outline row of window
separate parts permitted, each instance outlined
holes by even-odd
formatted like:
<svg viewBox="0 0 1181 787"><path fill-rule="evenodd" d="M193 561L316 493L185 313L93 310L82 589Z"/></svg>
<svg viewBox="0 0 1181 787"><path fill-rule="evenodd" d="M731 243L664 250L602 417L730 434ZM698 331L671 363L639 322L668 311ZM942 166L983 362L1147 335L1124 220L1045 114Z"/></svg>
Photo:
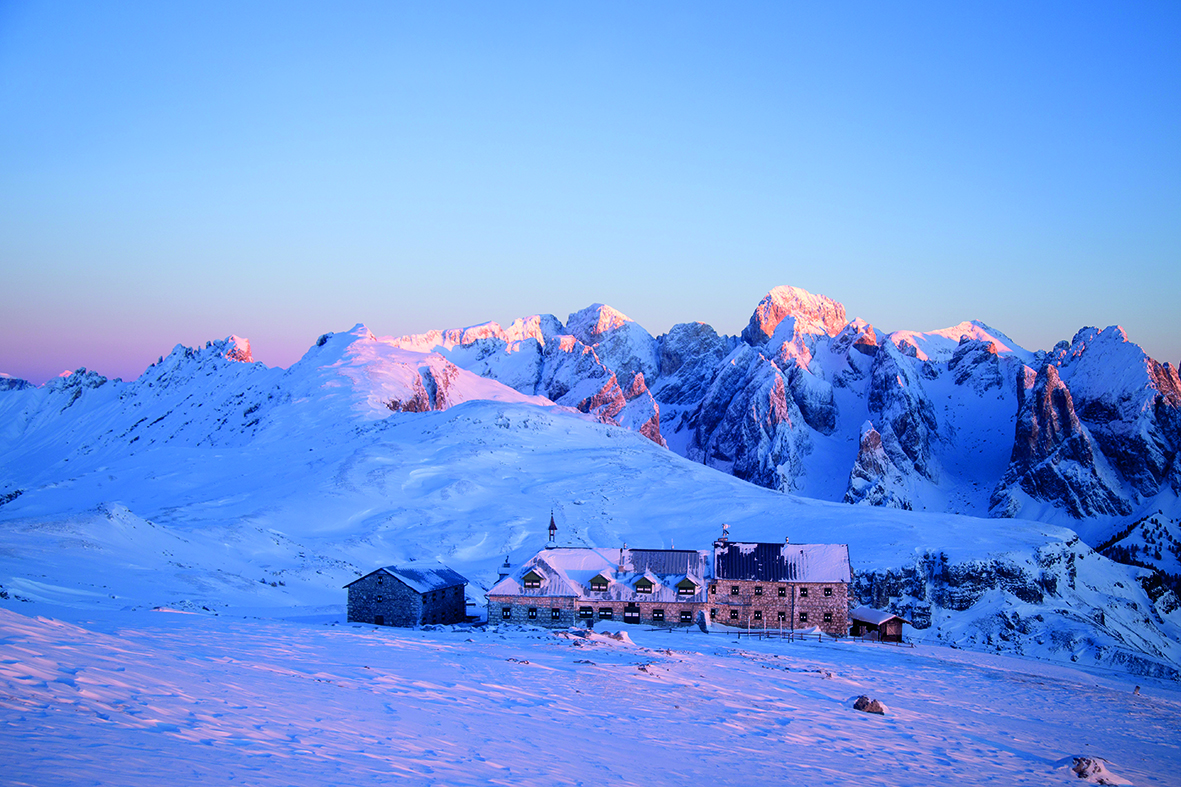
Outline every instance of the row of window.
<svg viewBox="0 0 1181 787"><path fill-rule="evenodd" d="M579 609L579 619L590 619L596 616L594 607L582 605ZM613 607L600 607L597 615L599 619L612 620L614 615ZM679 615L680 622L691 623L693 618L693 610L680 610ZM652 609L652 619L655 623L665 621L665 611L661 609ZM639 622L639 611L630 612L625 609L623 618L628 622ZM534 620L538 618L539 609L530 606L527 610L527 619ZM550 608L551 620L559 620L561 616L561 608ZM753 620L760 623L763 619L763 610L753 610ZM511 607L505 606L502 610L502 619L507 620L511 619ZM799 623L807 623L809 619L808 612L800 611L798 615ZM739 610L732 608L729 612L729 620L739 620ZM834 615L830 612L824 612L822 622L831 623ZM778 622L786 622L786 611L777 611ZM716 620L718 609L710 608L710 620Z"/></svg>
<svg viewBox="0 0 1181 787"><path fill-rule="evenodd" d="M777 595L782 598L787 596L787 587L783 585L777 587ZM809 588L805 587L799 587L799 597L803 598L807 598L809 594ZM730 595L737 596L741 591L740 586L733 584L730 588ZM754 596L760 596L764 595L764 587L756 585L754 588ZM833 588L829 587L825 587L822 594L826 597L831 597L833 594ZM713 585L710 589L711 594L716 594L717 590L717 586Z"/></svg>

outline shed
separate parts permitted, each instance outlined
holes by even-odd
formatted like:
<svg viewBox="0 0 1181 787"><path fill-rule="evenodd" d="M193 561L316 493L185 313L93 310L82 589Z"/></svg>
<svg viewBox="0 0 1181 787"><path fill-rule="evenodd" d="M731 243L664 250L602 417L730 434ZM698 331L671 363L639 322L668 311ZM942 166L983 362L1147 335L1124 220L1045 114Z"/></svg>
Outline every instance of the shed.
<svg viewBox="0 0 1181 787"><path fill-rule="evenodd" d="M850 616L852 621L851 632L852 636L867 636L883 641L902 642L902 624L914 625L909 621L898 615L865 606L860 606L851 611Z"/></svg>
<svg viewBox="0 0 1181 787"><path fill-rule="evenodd" d="M348 592L348 621L406 627L424 624L447 624L464 622L466 618L465 592L467 581L463 576L443 565L392 565L377 569L346 585Z"/></svg>

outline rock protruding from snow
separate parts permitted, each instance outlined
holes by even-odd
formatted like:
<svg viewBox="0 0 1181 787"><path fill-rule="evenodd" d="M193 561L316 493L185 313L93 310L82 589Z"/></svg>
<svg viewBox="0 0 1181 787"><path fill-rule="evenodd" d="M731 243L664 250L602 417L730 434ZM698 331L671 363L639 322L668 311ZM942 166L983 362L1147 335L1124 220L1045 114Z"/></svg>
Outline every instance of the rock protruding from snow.
<svg viewBox="0 0 1181 787"><path fill-rule="evenodd" d="M12 377L11 375L0 373L0 391L21 390L34 387L31 383L23 379Z"/></svg>
<svg viewBox="0 0 1181 787"><path fill-rule="evenodd" d="M654 378L659 372L660 364L657 353L657 341L645 329L615 309L602 304L594 304L569 316L566 327L567 332L595 350L596 355L606 367L623 379L630 379L638 372Z"/></svg>
<svg viewBox="0 0 1181 787"><path fill-rule="evenodd" d="M904 474L914 472L927 479L937 480L938 473L932 447L938 435L938 424L933 406L922 382L922 372L931 370L924 362L912 362L893 344L885 343L874 357L866 403L883 438L883 444L888 452L896 445L901 453L891 455L891 460Z"/></svg>
<svg viewBox="0 0 1181 787"><path fill-rule="evenodd" d="M677 324L658 339L659 372L654 393L658 401L674 404L695 404L701 401L716 369L732 348L726 337L719 336L712 326L699 322Z"/></svg>
<svg viewBox="0 0 1181 787"><path fill-rule="evenodd" d="M743 340L754 346L763 345L771 339L780 323L788 316L794 319L794 332L835 336L843 329L847 321L843 305L827 297L810 293L797 287L779 286L771 290L756 307L747 327L742 333Z"/></svg>
<svg viewBox="0 0 1181 787"><path fill-rule="evenodd" d="M883 703L876 699L871 699L866 695L861 695L853 702L853 709L859 711L873 714L884 715L888 709Z"/></svg>
<svg viewBox="0 0 1181 787"><path fill-rule="evenodd" d="M1072 758L1071 767L1072 772L1079 778L1092 783L1103 785L1131 785L1132 783L1113 774L1109 769L1110 762L1103 758L1091 756L1077 756Z"/></svg>

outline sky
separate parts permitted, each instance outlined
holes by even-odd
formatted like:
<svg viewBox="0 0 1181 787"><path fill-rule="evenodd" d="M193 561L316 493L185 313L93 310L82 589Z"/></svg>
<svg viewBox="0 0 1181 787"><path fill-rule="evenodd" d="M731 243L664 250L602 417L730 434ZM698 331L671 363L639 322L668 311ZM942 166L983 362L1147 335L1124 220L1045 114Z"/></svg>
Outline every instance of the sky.
<svg viewBox="0 0 1181 787"><path fill-rule="evenodd" d="M250 338L256 360L287 367L323 334L363 322L379 335L399 335L547 312L565 316L594 302L609 303L657 335L679 322L698 320L737 334L767 290L786 283L830 296L882 330L932 330L979 318L1030 349L1048 348L1084 326L1119 324L1158 361L1181 361L1175 311L1181 280L1181 9L1177 3L375 3L0 2L0 372L38 382L80 366L129 380L178 343L193 346L234 334Z"/></svg>

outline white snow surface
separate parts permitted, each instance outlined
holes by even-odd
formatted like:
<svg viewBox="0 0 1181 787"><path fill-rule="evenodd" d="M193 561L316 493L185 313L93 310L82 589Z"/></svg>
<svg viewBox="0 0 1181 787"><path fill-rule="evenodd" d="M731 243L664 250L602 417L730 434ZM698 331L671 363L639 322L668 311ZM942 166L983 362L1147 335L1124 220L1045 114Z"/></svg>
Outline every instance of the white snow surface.
<svg viewBox="0 0 1181 787"><path fill-rule="evenodd" d="M0 611L0 782L16 785L331 785L364 784L455 785L647 785L856 784L897 786L946 784L1079 785L1074 767L1080 756L1103 763L1105 772L1138 786L1175 785L1181 762L1176 720L1181 713L1181 694L1176 685L1004 656L988 656L933 646L906 648L870 643L737 639L734 635L652 631L631 627L617 635L518 628L402 630L345 624L337 617L286 620L151 612L93 614L35 604ZM854 712L851 702L864 693L889 707L884 716Z"/></svg>

